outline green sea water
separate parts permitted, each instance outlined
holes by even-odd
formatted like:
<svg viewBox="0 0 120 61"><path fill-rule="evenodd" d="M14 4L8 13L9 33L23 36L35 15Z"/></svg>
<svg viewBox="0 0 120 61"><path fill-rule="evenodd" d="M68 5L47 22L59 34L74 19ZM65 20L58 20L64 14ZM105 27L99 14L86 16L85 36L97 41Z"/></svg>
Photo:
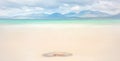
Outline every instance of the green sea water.
<svg viewBox="0 0 120 61"><path fill-rule="evenodd" d="M85 24L120 24L120 19L106 19L108 20L104 19L75 19L69 20L67 19L63 20L57 19L51 20L53 19L47 20L42 20L28 19L8 19L6 20L0 20L0 24L67 24L71 23L76 24L76 23Z"/></svg>

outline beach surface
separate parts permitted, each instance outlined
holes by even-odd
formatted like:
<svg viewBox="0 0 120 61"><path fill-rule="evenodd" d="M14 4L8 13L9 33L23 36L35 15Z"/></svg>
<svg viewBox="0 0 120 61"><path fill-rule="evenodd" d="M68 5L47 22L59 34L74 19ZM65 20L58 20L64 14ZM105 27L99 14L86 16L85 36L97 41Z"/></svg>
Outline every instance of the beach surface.
<svg viewBox="0 0 120 61"><path fill-rule="evenodd" d="M5 24L7 25L4 24L0 25L0 61L120 61L120 26L118 23L117 25L115 24L102 25L92 24ZM46 57L42 54L49 53L51 52L65 52L73 54L72 55L72 56L63 57L57 56L59 57Z"/></svg>

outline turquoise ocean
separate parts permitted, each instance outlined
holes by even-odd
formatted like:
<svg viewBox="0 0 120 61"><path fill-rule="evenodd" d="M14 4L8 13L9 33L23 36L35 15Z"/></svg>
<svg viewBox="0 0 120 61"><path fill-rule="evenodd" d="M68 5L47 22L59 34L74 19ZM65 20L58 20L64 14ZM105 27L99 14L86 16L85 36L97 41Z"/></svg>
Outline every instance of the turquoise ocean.
<svg viewBox="0 0 120 61"><path fill-rule="evenodd" d="M108 20L104 19L74 19L68 20L70 19L63 19L65 20L61 19L63 20L57 19L50 19L44 20L46 19L41 20L35 19L10 19L2 20L1 18L0 23L1 24L67 24L71 23L75 24L73 23L77 24L75 23L82 24L120 24L120 19L106 19Z"/></svg>

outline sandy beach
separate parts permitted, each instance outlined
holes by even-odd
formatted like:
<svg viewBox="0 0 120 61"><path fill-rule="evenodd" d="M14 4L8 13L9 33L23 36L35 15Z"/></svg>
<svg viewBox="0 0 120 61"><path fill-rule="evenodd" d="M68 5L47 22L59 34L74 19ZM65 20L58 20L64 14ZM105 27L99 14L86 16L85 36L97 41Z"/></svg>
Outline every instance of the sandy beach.
<svg viewBox="0 0 120 61"><path fill-rule="evenodd" d="M11 25L7 24L9 25L0 25L0 61L120 61L120 27L119 23L118 25L113 24L107 25L88 24L15 24ZM64 57L49 57L41 56L45 53L49 53L50 52L65 52L72 53L72 56Z"/></svg>

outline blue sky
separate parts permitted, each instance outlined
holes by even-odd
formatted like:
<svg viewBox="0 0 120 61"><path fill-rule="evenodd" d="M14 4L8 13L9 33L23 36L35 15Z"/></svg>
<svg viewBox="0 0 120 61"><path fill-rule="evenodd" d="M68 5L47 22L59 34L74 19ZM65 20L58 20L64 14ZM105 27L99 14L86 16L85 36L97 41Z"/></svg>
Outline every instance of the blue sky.
<svg viewBox="0 0 120 61"><path fill-rule="evenodd" d="M40 17L44 17L46 15L50 15L54 13L58 13L62 15L68 14L71 13L75 13L75 16L82 17L97 17L104 16L104 14L99 15L101 14L99 13L95 14L94 12L101 12L107 14L111 16L112 15L116 15L120 13L120 0L0 0L0 18L19 18L17 19L25 18L29 18L33 16L31 15L36 15L36 16L38 15ZM86 11L86 10L90 12L84 13L86 14L79 16L81 15L79 15L81 11ZM91 12L92 10L92 14Z"/></svg>

